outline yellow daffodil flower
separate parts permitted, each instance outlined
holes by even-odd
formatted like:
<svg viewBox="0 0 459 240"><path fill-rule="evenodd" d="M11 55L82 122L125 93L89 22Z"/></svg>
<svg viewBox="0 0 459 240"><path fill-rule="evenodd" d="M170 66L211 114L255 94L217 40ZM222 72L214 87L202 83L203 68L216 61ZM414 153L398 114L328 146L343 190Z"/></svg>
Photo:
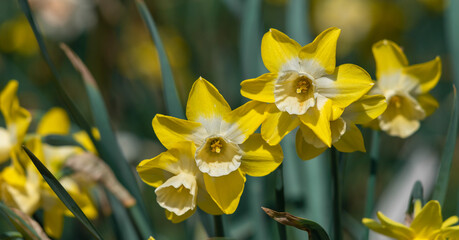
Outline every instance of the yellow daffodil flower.
<svg viewBox="0 0 459 240"><path fill-rule="evenodd" d="M215 215L219 215L223 213L206 190L203 175L199 170L196 164L195 158L196 147L193 142L182 142L162 153L154 158L143 160L137 167L138 174L144 182L156 188L157 201L160 206L164 208L168 219L175 223L181 222L192 215L196 210L196 206L198 206L207 213Z"/></svg>
<svg viewBox="0 0 459 240"><path fill-rule="evenodd" d="M365 95L360 99L345 108L341 116L337 119L330 122L332 137L332 144L339 152L352 152L357 151L366 152L363 137L356 124L364 124L368 123L383 113L386 109L387 105L384 96L380 95ZM306 161L319 155L328 148L306 125L300 125L300 128L297 133L296 138L296 149L299 157Z"/></svg>
<svg viewBox="0 0 459 240"><path fill-rule="evenodd" d="M206 190L225 214L232 214L236 209L245 184L245 173L254 176L264 176L275 170L281 164L283 157L282 150L279 145L271 146L265 143L259 134L253 134L265 118L265 110L266 104L255 101L251 101L232 111L228 104L215 87L203 78L199 78L194 84L190 92L186 108L186 114L188 121L158 114L153 119L153 128L159 140L168 150L178 142L189 141L196 145L195 159L197 167L203 174Z"/></svg>
<svg viewBox="0 0 459 240"><path fill-rule="evenodd" d="M30 113L19 105L19 101L17 97L18 82L15 80L11 80L1 92L0 95L0 109L6 124L6 129L1 127L0 128L0 163L6 162L10 157L17 171L21 173L22 169L21 165L19 162L19 155L23 154L21 146L27 131L29 125L31 121L31 117Z"/></svg>
<svg viewBox="0 0 459 240"><path fill-rule="evenodd" d="M378 118L378 126L390 135L405 138L413 134L420 126L420 120L431 114L438 106L438 102L428 93L439 81L441 74L441 61L438 56L433 60L423 63L409 66L408 61L401 48L396 44L388 40L383 40L373 45L373 52L376 62L376 67L377 82L375 86L371 91L372 94L381 94L386 97L388 104L387 110Z"/></svg>
<svg viewBox="0 0 459 240"><path fill-rule="evenodd" d="M332 143L332 133L330 129L330 122L339 119L343 109L366 94L374 84L366 71L354 64L345 64L335 67L336 44L340 33L340 29L330 28L318 35L313 42L302 47L297 42L275 29L271 29L263 36L261 49L263 62L270 73L264 74L255 79L244 80L241 84L241 95L254 100L269 103L267 109L268 115L266 121L262 123L261 132L264 139L271 145L278 144L284 136L301 124L307 126L326 146L330 147Z"/></svg>
<svg viewBox="0 0 459 240"><path fill-rule="evenodd" d="M421 202L416 200L414 207L414 218L410 225L406 226L390 219L380 212L376 213L381 223L379 223L371 219L365 218L362 221L364 225L374 231L389 237L399 240L444 240L448 238L451 240L459 238L459 226L451 226L459 221L457 216L453 216L443 221L441 211L441 207L438 201L434 200L430 200L425 206L421 208Z"/></svg>

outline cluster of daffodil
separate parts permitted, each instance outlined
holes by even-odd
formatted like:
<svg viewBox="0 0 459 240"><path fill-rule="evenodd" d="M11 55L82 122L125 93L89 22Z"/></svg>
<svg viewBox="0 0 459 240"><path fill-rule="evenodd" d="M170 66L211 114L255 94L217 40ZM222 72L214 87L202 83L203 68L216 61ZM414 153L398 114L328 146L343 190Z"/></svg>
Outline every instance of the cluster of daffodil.
<svg viewBox="0 0 459 240"><path fill-rule="evenodd" d="M437 84L441 71L440 58L426 63L409 66L401 48L386 39L372 46L377 66L377 80L376 85L368 73L360 67L352 64L336 65L336 48L340 30L336 28L329 28L316 37L312 43L302 46L278 30L271 29L262 38L261 53L264 65L270 72L253 79L244 80L241 84L241 94L252 100L233 111L216 88L203 78L199 78L192 87L186 106L187 120L157 114L153 120L153 128L159 140L168 150L153 158L142 161L136 169L143 181L156 188L157 203L165 209L167 218L173 222L180 222L193 214L197 205L208 214L232 214L237 208L246 180L245 175L264 176L275 170L283 160L282 150L279 144L284 137L299 126L296 136L296 147L298 155L305 160L314 158L332 146L342 152L366 151L358 124L379 128L391 135L406 138L419 128L419 121L431 114L438 104L428 92ZM261 133L253 133L261 126Z"/></svg>
<svg viewBox="0 0 459 240"><path fill-rule="evenodd" d="M29 215L33 214L39 209L43 209L44 217L44 229L50 237L60 237L62 232L64 215L73 216L46 183L22 149L22 145L27 146L43 163L54 175L59 175L65 161L71 156L82 153L83 149L73 146L52 146L42 142L42 137L52 134L61 135L70 135L70 121L65 111L59 108L53 108L44 115L38 125L35 133L27 133L32 118L30 113L25 109L21 107L17 96L18 82L12 79L0 93L0 109L6 124L6 128L0 128L0 163L4 166L0 173L0 200L9 206L17 209ZM97 217L97 211L90 197L88 186L70 176L61 176L60 182L89 218ZM74 139L87 149L94 149L88 136L82 132L74 134Z"/></svg>

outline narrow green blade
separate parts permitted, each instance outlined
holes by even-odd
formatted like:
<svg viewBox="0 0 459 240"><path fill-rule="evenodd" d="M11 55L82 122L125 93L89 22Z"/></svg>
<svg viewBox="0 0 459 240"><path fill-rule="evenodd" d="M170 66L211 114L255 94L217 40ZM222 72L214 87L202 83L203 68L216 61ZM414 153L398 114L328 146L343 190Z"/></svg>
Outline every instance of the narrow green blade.
<svg viewBox="0 0 459 240"><path fill-rule="evenodd" d="M416 200L421 200L422 205L424 205L423 188L422 184L420 181L416 181L412 189L407 210L407 214L412 214L414 210L414 204Z"/></svg>
<svg viewBox="0 0 459 240"><path fill-rule="evenodd" d="M297 217L292 215L287 212L279 212L266 208L262 207L263 210L272 218L276 221L282 224L292 226L301 230L308 232L309 236L309 239L316 240L330 240L329 236L325 230L317 223L313 221L306 219Z"/></svg>
<svg viewBox="0 0 459 240"><path fill-rule="evenodd" d="M143 0L137 0L136 4L142 18L146 24L149 31L153 40L158 53L161 71L163 82L164 93L166 106L169 114L175 117L184 119L184 113L183 108L178 95L170 64L169 63L167 56L157 29L154 21L148 9Z"/></svg>
<svg viewBox="0 0 459 240"><path fill-rule="evenodd" d="M21 218L18 216L8 207L2 202L0 202L0 212L2 212L10 221L13 225L15 225L16 229L21 232L22 236L20 237L24 236L27 239L40 239L40 238L34 229L29 225ZM0 239L4 239L1 236Z"/></svg>
<svg viewBox="0 0 459 240"><path fill-rule="evenodd" d="M23 148L31 160L50 187L56 194L63 203L74 215L84 226L96 239L103 239L97 230L89 220L71 197L64 188L59 182L52 174L42 163L27 147L23 146Z"/></svg>
<svg viewBox="0 0 459 240"><path fill-rule="evenodd" d="M456 89L453 84L454 91L453 104L451 112L451 117L446 138L445 146L444 147L441 158L440 168L434 190L433 195L431 199L438 200L441 206L443 206L447 191L448 184L452 163L455 147L457 135L458 119L459 104L457 102L457 98Z"/></svg>

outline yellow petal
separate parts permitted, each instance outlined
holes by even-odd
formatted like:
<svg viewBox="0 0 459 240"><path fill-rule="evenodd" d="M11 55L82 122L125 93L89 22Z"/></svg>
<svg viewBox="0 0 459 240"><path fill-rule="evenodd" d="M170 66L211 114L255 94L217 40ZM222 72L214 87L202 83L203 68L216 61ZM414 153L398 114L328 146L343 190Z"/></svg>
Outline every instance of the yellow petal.
<svg viewBox="0 0 459 240"><path fill-rule="evenodd" d="M445 228L455 224L459 221L459 218L456 216L452 216L450 217L443 222L441 228Z"/></svg>
<svg viewBox="0 0 459 240"><path fill-rule="evenodd" d="M372 50L375 58L376 64L376 73L377 79L381 79L381 75L393 74L392 73L403 70L401 69L408 65L408 61L405 55L402 50L398 45L391 41L387 40L381 40L373 45Z"/></svg>
<svg viewBox="0 0 459 240"><path fill-rule="evenodd" d="M282 162L283 158L283 154L281 146L277 145L271 146L265 142L262 138L260 134L253 134L242 144L240 145L243 152L244 152L240 169L245 173L251 176L261 177L267 175L276 169Z"/></svg>
<svg viewBox="0 0 459 240"><path fill-rule="evenodd" d="M173 223L179 223L185 220L191 216L193 215L196 210L196 208L192 210L190 210L184 214L179 216L174 213L170 212L167 210L165 210L166 218L172 222Z"/></svg>
<svg viewBox="0 0 459 240"><path fill-rule="evenodd" d="M156 199L158 204L163 208L180 216L192 210L196 209L196 200L198 191L196 178L195 178L194 174L183 172L170 178L158 187L155 189Z"/></svg>
<svg viewBox="0 0 459 240"><path fill-rule="evenodd" d="M439 202L435 200L432 200L427 203L417 215L412 222L410 228L414 230L419 236L428 236L436 230L440 229L442 225L442 221L441 208Z"/></svg>
<svg viewBox="0 0 459 240"><path fill-rule="evenodd" d="M347 107L345 109L342 116L346 121L355 123L356 124L364 124L368 123L379 116L385 111L387 107L386 98L382 95L366 95L361 98Z"/></svg>
<svg viewBox="0 0 459 240"><path fill-rule="evenodd" d="M86 131L82 130L83 131L79 131L73 134L73 138L80 144L88 151L97 155L97 150L88 134L87 135ZM94 131L97 128L93 128L93 131L94 132L96 132L96 131ZM95 134L94 133L92 134L95 135L96 140L98 140Z"/></svg>
<svg viewBox="0 0 459 240"><path fill-rule="evenodd" d="M316 80L316 85L317 93L329 99L333 100L333 104L341 108L344 108L360 98L369 91L374 84L369 74L365 70L358 66L353 64L344 64L337 67L332 75L325 76Z"/></svg>
<svg viewBox="0 0 459 240"><path fill-rule="evenodd" d="M390 219L380 212L378 212L377 215L383 226L391 232L396 239L405 239L409 240L413 239L414 235L414 231L406 226L400 223L394 221Z"/></svg>
<svg viewBox="0 0 459 240"><path fill-rule="evenodd" d="M334 71L336 63L336 49L337 41L341 31L340 29L333 27L327 29L317 36L313 42L303 47L300 52L299 56L302 60L306 59L308 60L312 59L316 61L324 68L326 73L330 74Z"/></svg>
<svg viewBox="0 0 459 240"><path fill-rule="evenodd" d="M278 72L282 69L283 65L294 59L298 57L298 54L302 46L296 42L283 33L275 29L271 28L263 37L261 45L261 51L263 62L265 66L270 72L274 73Z"/></svg>
<svg viewBox="0 0 459 240"><path fill-rule="evenodd" d="M331 101L327 99L328 100L324 100L323 99L324 103L309 109L304 115L299 116L301 123L305 125L314 132L315 135L324 143L329 147L331 147L332 139L330 125L330 121L332 110Z"/></svg>
<svg viewBox="0 0 459 240"><path fill-rule="evenodd" d="M431 94L427 93L418 95L416 99L425 112L425 115L428 116L432 114L439 106L438 102L437 101Z"/></svg>
<svg viewBox="0 0 459 240"><path fill-rule="evenodd" d="M12 149L11 137L9 133L6 129L0 127L0 164L1 164L6 161L10 158L10 154Z"/></svg>
<svg viewBox="0 0 459 240"><path fill-rule="evenodd" d="M166 181L166 180L174 175L179 174L179 169L173 168L178 161L178 159L169 151L162 153L155 157L151 159L147 159L140 162L136 169L139 174L140 178L146 183L154 187L158 187Z"/></svg>
<svg viewBox="0 0 459 240"><path fill-rule="evenodd" d="M212 215L220 215L224 213L222 211L212 198L207 191L204 186L199 186L197 201L197 205L205 212Z"/></svg>
<svg viewBox="0 0 459 240"><path fill-rule="evenodd" d="M238 108L226 114L224 117L221 129L225 132L223 134L225 138L226 138L237 144L243 143L248 137L254 133L265 119L265 110L268 105L266 103L255 101L251 101L246 103Z"/></svg>
<svg viewBox="0 0 459 240"><path fill-rule="evenodd" d="M44 211L44 229L47 234L51 237L56 238L60 238L62 234L63 227L64 215L63 216L64 209L56 206L56 207L51 208L50 210Z"/></svg>
<svg viewBox="0 0 459 240"><path fill-rule="evenodd" d="M215 118L215 117L220 118L226 113L231 111L230 107L226 101L216 88L209 82L201 77L195 81L189 94L186 109L186 115L188 120L204 124L208 121Z"/></svg>
<svg viewBox="0 0 459 240"><path fill-rule="evenodd" d="M236 170L227 175L219 177L212 177L207 174L203 174L204 178L205 186L209 194L216 203L225 214L232 214L236 210L243 192L244 186L246 179L244 175L240 170Z"/></svg>
<svg viewBox="0 0 459 240"><path fill-rule="evenodd" d="M327 149L327 147L317 148L310 144L305 141L301 130L298 130L296 136L296 150L299 157L304 160L309 160L318 156L322 153Z"/></svg>
<svg viewBox="0 0 459 240"><path fill-rule="evenodd" d="M50 109L42 118L37 128L37 133L40 135L56 134L65 135L69 133L70 129L70 120L65 110L64 109L55 107L55 108Z"/></svg>
<svg viewBox="0 0 459 240"><path fill-rule="evenodd" d="M275 104L269 104L266 110L266 115L267 113L266 119L263 123L261 127L261 133L263 138L268 144L273 145L277 145L282 139L285 136L299 125L300 121L296 115L291 115L285 112L282 112L278 110Z"/></svg>
<svg viewBox="0 0 459 240"><path fill-rule="evenodd" d="M334 145L338 151L343 152L352 152L357 151L366 152L363 137L360 131L356 125L352 123L348 122L346 124L346 131L337 142L333 143L333 147Z"/></svg>
<svg viewBox="0 0 459 240"><path fill-rule="evenodd" d="M154 118L152 122L153 128L157 137L164 146L169 149L178 142L189 141L195 142L196 144L200 144L203 142L203 138L207 136L203 128L201 123L187 120L180 119L160 114L157 114Z"/></svg>
<svg viewBox="0 0 459 240"><path fill-rule="evenodd" d="M404 234L402 234L394 233L393 229L387 227L373 220L374 219L363 218L362 221L362 223L370 229L376 232L395 239L402 240L410 240L413 238L406 238L408 237ZM413 235L415 234L410 234Z"/></svg>
<svg viewBox="0 0 459 240"><path fill-rule="evenodd" d="M440 79L442 67L440 58L437 56L435 59L424 63L412 65L407 67L403 69L404 73L415 79L419 84L415 90L416 94L426 93L435 87L439 80Z"/></svg>
<svg viewBox="0 0 459 240"><path fill-rule="evenodd" d="M247 98L258 101L270 103L274 103L275 99L274 98L274 87L275 81L277 77L277 73L266 73L254 79L249 79L241 82L241 95Z"/></svg>

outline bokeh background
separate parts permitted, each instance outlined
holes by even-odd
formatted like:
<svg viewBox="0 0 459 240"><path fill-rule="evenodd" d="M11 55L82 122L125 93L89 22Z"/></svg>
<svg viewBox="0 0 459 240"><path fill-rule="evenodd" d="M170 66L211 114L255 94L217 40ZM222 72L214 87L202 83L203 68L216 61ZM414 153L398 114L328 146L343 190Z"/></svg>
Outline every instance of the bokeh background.
<svg viewBox="0 0 459 240"><path fill-rule="evenodd" d="M261 61L260 45L263 34L273 27L286 33L303 45L308 43L324 29L334 26L342 29L337 51L337 64L353 63L365 68L375 80L375 64L371 49L372 43L388 38L402 46L410 64L422 63L440 56L443 64L442 78L432 93L440 103L439 109L422 123L419 131L407 139L401 139L381 134L381 147L376 186L376 208L395 220L403 222L410 192L415 181L420 180L424 187L424 198L429 199L437 174L451 112L454 75L454 59L459 60L453 53L459 25L459 8L456 13L448 0L166 0L146 0L157 26L171 65L181 101L184 106L192 84L200 75L213 83L234 109L246 101L240 94L240 82L267 72ZM157 51L133 1L121 0L29 0L39 27L44 35L49 52L64 81L64 86L83 112L89 115L88 99L79 75L58 46L63 41L78 54L95 77L106 104L121 147L133 170L141 160L154 157L164 150L156 138L150 123L156 113L167 114L163 99L162 80ZM42 56L30 26L15 0L0 1L0 89L12 78L20 82L19 96L21 104L33 113L32 130L43 113L53 106L63 106L52 86L53 76ZM331 187L328 154L306 162L296 158L293 132L284 142L284 172L286 207L292 214L317 221L328 230L332 222ZM260 206L276 209L274 198L275 173L263 178L249 178L239 207L235 214L223 218L227 235L239 239L278 239L276 224L263 213ZM368 153L344 154L341 162L343 213L346 239L359 239L364 226L360 223L364 213L369 164ZM157 239L202 239L205 235L205 222L212 220L202 212L179 224L171 224L155 201L154 189L139 181ZM455 153L447 197L443 210L444 217L459 215L458 182L459 156ZM75 219L67 218L63 239L79 239L87 237ZM116 232L106 219L100 218L94 222L104 235L116 238ZM288 227L289 239L305 239L307 233ZM367 150L371 149L371 129L363 131ZM371 239L384 239L372 234ZM455 27L452 19L458 19Z"/></svg>

